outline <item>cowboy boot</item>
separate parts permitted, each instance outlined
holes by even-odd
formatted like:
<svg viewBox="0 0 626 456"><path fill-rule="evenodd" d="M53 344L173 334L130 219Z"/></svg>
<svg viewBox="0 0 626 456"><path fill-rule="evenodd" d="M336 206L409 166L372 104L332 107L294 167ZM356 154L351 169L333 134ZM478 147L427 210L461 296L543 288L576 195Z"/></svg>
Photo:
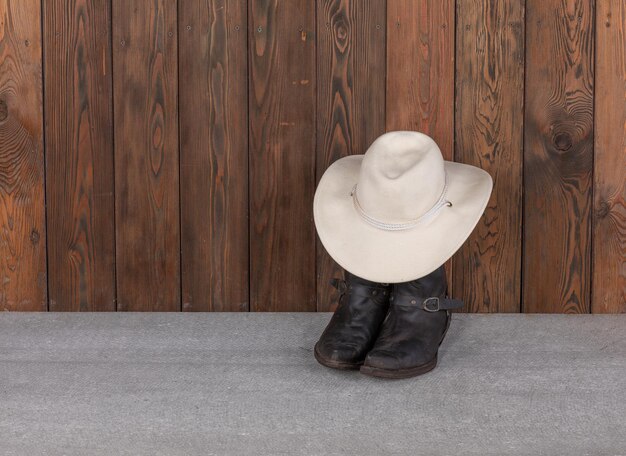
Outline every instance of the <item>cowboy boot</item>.
<svg viewBox="0 0 626 456"><path fill-rule="evenodd" d="M338 306L329 323L315 346L314 355L318 362L325 366L338 369L358 369L362 363L377 337L381 324L387 314L389 302L390 285L372 282L353 275L346 271L345 275L347 280L332 279L331 283L341 292Z"/></svg>
<svg viewBox="0 0 626 456"><path fill-rule="evenodd" d="M394 284L391 292L389 311L374 346L366 358L360 372L367 375L386 378L406 378L424 374L436 367L438 349L444 338L451 320L450 309L463 307L462 301L446 298L447 286L444 268L441 267L432 273L422 278L409 282Z"/></svg>

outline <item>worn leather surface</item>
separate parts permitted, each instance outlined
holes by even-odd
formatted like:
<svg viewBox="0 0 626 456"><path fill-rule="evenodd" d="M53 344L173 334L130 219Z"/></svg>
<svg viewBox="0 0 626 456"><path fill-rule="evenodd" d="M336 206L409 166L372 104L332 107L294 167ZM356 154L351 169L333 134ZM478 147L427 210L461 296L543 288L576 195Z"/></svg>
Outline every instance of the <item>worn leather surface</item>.
<svg viewBox="0 0 626 456"><path fill-rule="evenodd" d="M315 347L318 355L327 360L335 362L361 364L374 343L387 312L391 287L387 285L369 281L353 275L345 271L346 280L338 283L338 288L344 288L337 309Z"/></svg>
<svg viewBox="0 0 626 456"><path fill-rule="evenodd" d="M407 369L417 367L427 363L433 359L437 353L439 345L446 330L449 314L446 310L431 312L424 310L422 304L427 297L439 297L442 303L446 303L445 307L451 307L460 301L444 300L447 290L446 278L444 268L441 267L432 273L420 279L413 281L393 285L388 314L383 323L380 333L374 346L365 359L364 365L389 370Z"/></svg>

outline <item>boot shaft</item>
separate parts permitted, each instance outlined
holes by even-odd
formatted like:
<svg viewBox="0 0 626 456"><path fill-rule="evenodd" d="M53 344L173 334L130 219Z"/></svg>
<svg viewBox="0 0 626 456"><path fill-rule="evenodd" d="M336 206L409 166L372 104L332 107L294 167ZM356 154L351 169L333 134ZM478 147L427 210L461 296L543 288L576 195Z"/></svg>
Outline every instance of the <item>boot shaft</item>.
<svg viewBox="0 0 626 456"><path fill-rule="evenodd" d="M392 284L392 295L402 295L422 297L436 296L437 297L445 297L447 293L447 281L444 267L442 266L437 269L426 276L409 282L399 283Z"/></svg>

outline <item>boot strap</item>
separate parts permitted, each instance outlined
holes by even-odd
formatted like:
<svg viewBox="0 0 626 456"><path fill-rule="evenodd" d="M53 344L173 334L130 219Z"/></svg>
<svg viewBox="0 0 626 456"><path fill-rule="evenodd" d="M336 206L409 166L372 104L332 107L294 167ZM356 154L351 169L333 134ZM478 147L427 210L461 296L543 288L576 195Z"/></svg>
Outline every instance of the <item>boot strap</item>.
<svg viewBox="0 0 626 456"><path fill-rule="evenodd" d="M463 306L463 300L434 296L430 297L419 297L404 295L396 295L392 297L392 302L401 296L405 299L409 299L409 305L413 305L428 312L435 312L443 310L448 310L462 308ZM401 305L407 305L407 304L404 300Z"/></svg>
<svg viewBox="0 0 626 456"><path fill-rule="evenodd" d="M432 297L426 298L419 298L419 307L426 311L431 312L436 312L441 310L445 310L458 309L463 307L463 300L448 298Z"/></svg>

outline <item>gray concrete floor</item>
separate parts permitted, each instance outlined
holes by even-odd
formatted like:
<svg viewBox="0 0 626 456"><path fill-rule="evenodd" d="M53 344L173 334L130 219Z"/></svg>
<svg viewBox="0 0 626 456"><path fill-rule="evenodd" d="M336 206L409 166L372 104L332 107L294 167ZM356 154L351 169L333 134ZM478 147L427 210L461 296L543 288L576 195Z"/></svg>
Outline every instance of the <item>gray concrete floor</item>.
<svg viewBox="0 0 626 456"><path fill-rule="evenodd" d="M417 379L386 381L368 378L354 372L333 371L316 364L311 348L328 320L329 314L0 314L0 455L487 455L626 455L626 316L456 315L440 353L439 368Z"/></svg>

